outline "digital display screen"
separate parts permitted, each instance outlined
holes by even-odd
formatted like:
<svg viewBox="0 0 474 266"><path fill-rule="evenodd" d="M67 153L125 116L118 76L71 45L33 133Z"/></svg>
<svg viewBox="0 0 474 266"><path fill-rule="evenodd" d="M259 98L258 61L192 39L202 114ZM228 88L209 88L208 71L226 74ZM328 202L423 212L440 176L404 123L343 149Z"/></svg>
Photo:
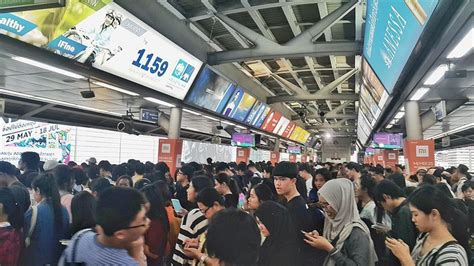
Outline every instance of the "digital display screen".
<svg viewBox="0 0 474 266"><path fill-rule="evenodd" d="M202 107L214 112L221 113L227 103L234 92L236 86L222 76L215 72L207 66L203 68L190 91L187 96L185 102L197 106Z"/></svg>
<svg viewBox="0 0 474 266"><path fill-rule="evenodd" d="M231 97L229 101L224 109L222 113L223 115L234 119L240 121L244 121L256 101L256 98L249 94L244 91L242 87L237 87Z"/></svg>
<svg viewBox="0 0 474 266"><path fill-rule="evenodd" d="M273 130L273 133L278 135L281 136L282 136L290 121L290 120L283 116L282 116Z"/></svg>
<svg viewBox="0 0 474 266"><path fill-rule="evenodd" d="M375 149L370 147L367 147L365 151L365 154L369 156L374 155L375 155Z"/></svg>
<svg viewBox="0 0 474 266"><path fill-rule="evenodd" d="M360 101L365 103L366 108L367 107L374 117L375 120L377 120L381 112L381 110L366 87L364 86L362 86L360 93Z"/></svg>
<svg viewBox="0 0 474 266"><path fill-rule="evenodd" d="M363 114L364 113L360 112L359 111L357 125L358 123L357 130L357 134L358 138L362 144L365 144L367 141L371 133L372 129L372 128L367 119Z"/></svg>
<svg viewBox="0 0 474 266"><path fill-rule="evenodd" d="M379 149L401 149L402 147L402 134L379 133L378 133L375 133L372 142L374 146L374 148Z"/></svg>
<svg viewBox="0 0 474 266"><path fill-rule="evenodd" d="M256 127L258 128L262 128L262 126L265 120L269 113L270 113L271 109L269 106L264 106L266 107L262 108L261 109L257 115L258 119L257 117L254 121L252 121L251 125Z"/></svg>
<svg viewBox="0 0 474 266"><path fill-rule="evenodd" d="M272 133L276 126L282 116L279 112L272 110L271 111L267 116L261 127L262 130Z"/></svg>
<svg viewBox="0 0 474 266"><path fill-rule="evenodd" d="M179 99L183 100L203 63L115 3L109 0L95 1L69 0L64 8L57 8L11 13L0 13L0 31L7 35L20 40L46 49L75 61L85 64Z"/></svg>
<svg viewBox="0 0 474 266"><path fill-rule="evenodd" d="M232 146L243 147L255 147L255 136L254 134L234 133L231 138L231 144Z"/></svg>
<svg viewBox="0 0 474 266"><path fill-rule="evenodd" d="M287 126L282 135L282 137L287 138L289 138L296 127L296 124L293 122L289 122L288 126Z"/></svg>
<svg viewBox="0 0 474 266"><path fill-rule="evenodd" d="M292 140L301 143L305 144L310 136L310 132L309 132L298 126L296 126L293 132L290 136L290 140Z"/></svg>
<svg viewBox="0 0 474 266"><path fill-rule="evenodd" d="M288 146L287 151L288 153L293 154L301 154L301 148L298 146Z"/></svg>
<svg viewBox="0 0 474 266"><path fill-rule="evenodd" d="M372 97L381 110L385 104L388 99L389 95L369 64L364 58L362 64L362 68L363 74L362 76L363 86L366 87L369 93Z"/></svg>
<svg viewBox="0 0 474 266"><path fill-rule="evenodd" d="M363 54L374 70L389 93L391 93L398 79L421 35L438 3L438 0L416 0L394 1L367 0L367 10Z"/></svg>

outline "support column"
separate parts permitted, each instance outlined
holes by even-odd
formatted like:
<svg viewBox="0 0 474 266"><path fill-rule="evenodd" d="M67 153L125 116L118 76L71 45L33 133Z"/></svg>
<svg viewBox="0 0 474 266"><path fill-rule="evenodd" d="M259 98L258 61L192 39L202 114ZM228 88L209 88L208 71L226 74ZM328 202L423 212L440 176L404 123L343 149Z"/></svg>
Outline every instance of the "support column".
<svg viewBox="0 0 474 266"><path fill-rule="evenodd" d="M275 146L273 150L272 152L271 150L271 164L275 166L280 160L280 150L279 148L280 144L280 140L277 138L275 141Z"/></svg>
<svg viewBox="0 0 474 266"><path fill-rule="evenodd" d="M158 160L166 163L170 169L171 176L174 176L176 170L179 166L180 168L183 141L180 139L180 133L182 113L182 109L178 107L173 107L171 111L169 122L168 135L168 139L160 139L159 143L159 147Z"/></svg>
<svg viewBox="0 0 474 266"><path fill-rule="evenodd" d="M435 150L434 140L423 140L421 118L419 112L418 102L412 101L405 102L405 116L407 135L404 145L404 153L406 169L408 174L413 174L420 169L427 169L434 166L435 162L434 156Z"/></svg>
<svg viewBox="0 0 474 266"><path fill-rule="evenodd" d="M419 107L418 102L414 101L407 101L405 104L405 122L407 133L407 140L419 140L423 139L421 122L421 118L419 112Z"/></svg>

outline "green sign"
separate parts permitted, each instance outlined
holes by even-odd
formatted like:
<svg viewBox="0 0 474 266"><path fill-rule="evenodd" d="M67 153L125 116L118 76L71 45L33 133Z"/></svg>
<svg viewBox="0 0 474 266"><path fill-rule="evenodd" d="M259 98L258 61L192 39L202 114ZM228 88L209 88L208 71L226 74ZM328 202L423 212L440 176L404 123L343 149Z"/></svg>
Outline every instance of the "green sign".
<svg viewBox="0 0 474 266"><path fill-rule="evenodd" d="M40 9L48 8L65 7L65 0L0 0L0 13L9 12L16 12L20 11Z"/></svg>

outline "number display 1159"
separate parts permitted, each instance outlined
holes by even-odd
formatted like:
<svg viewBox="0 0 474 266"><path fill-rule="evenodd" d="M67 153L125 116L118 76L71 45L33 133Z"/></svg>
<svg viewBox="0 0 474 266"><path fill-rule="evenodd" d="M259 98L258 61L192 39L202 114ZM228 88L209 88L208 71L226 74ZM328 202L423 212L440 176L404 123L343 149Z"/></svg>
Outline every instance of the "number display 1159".
<svg viewBox="0 0 474 266"><path fill-rule="evenodd" d="M158 56L155 57L153 53L149 53L145 56L146 60L146 61L143 65L142 59L146 52L146 49L142 49L138 51L138 55L137 59L132 62L132 66L133 65L151 73L151 74L155 74L159 77L163 76L164 74L167 70L169 65L168 61L164 61L163 59ZM150 62L151 64L153 58L155 58L153 62L150 68Z"/></svg>

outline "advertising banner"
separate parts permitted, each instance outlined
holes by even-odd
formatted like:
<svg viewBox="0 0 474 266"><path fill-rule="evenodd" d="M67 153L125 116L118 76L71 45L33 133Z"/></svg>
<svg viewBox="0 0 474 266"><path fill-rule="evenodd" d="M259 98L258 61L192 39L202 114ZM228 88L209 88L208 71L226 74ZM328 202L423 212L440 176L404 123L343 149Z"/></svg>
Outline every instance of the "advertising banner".
<svg viewBox="0 0 474 266"><path fill-rule="evenodd" d="M249 94L244 91L242 87L237 87L229 101L223 111L223 115L228 117L233 118L239 121L244 121L247 115L250 111L256 100L256 98Z"/></svg>
<svg viewBox="0 0 474 266"><path fill-rule="evenodd" d="M408 174L414 174L420 169L427 169L435 166L435 149L434 140L409 140L404 142L404 153L406 168Z"/></svg>
<svg viewBox="0 0 474 266"><path fill-rule="evenodd" d="M273 131L276 126L278 122L282 116L279 112L272 110L268 115L263 123L261 127L262 130L269 132L273 132Z"/></svg>
<svg viewBox="0 0 474 266"><path fill-rule="evenodd" d="M237 148L236 150L237 154L236 159L237 164L241 162L243 162L248 163L250 155L250 148Z"/></svg>
<svg viewBox="0 0 474 266"><path fill-rule="evenodd" d="M60 125L21 120L15 122L7 123L0 127L1 131L0 148L0 161L8 161L16 165L22 152L33 151L39 153L41 161L52 160L56 160L66 163L70 161L71 157L71 145L72 127Z"/></svg>
<svg viewBox="0 0 474 266"><path fill-rule="evenodd" d="M166 163L170 169L171 176L174 176L176 170L179 166L180 168L183 140L177 139L160 139L159 142L158 161Z"/></svg>
<svg viewBox="0 0 474 266"><path fill-rule="evenodd" d="M389 93L391 93L403 69L438 3L438 0L419 0L391 1L369 0L367 4L367 17L366 21L363 54L374 70Z"/></svg>
<svg viewBox="0 0 474 266"><path fill-rule="evenodd" d="M276 151L272 151L270 154L271 162L273 166L280 161L280 152Z"/></svg>

